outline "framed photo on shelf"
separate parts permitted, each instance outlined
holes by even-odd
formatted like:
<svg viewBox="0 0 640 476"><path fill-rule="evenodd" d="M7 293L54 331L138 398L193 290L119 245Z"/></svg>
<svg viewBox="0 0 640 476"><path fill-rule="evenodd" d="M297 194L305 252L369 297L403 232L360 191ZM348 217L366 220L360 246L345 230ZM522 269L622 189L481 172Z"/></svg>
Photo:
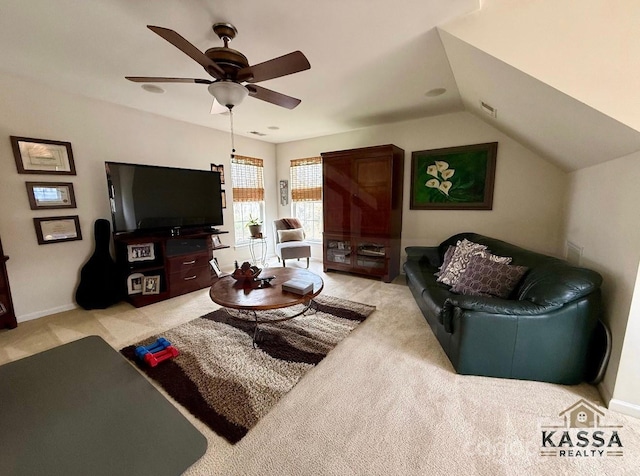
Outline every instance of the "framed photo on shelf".
<svg viewBox="0 0 640 476"><path fill-rule="evenodd" d="M160 275L154 275L152 276L144 276L142 279L142 295L150 295L159 294L160 290Z"/></svg>
<svg viewBox="0 0 640 476"><path fill-rule="evenodd" d="M214 248L217 248L222 246L222 243L220 237L217 235L212 235L212 243Z"/></svg>
<svg viewBox="0 0 640 476"><path fill-rule="evenodd" d="M43 174L76 175L75 165L72 152L71 143L67 142L11 136L12 147L17 168L19 174Z"/></svg>
<svg viewBox="0 0 640 476"><path fill-rule="evenodd" d="M76 214L75 216L64 216L41 218L34 218L34 224L38 242L40 245L45 244L70 241L82 240L82 236L79 222L79 218Z"/></svg>
<svg viewBox="0 0 640 476"><path fill-rule="evenodd" d="M140 243L138 244L131 244L127 245L127 256L129 262L146 261L151 261L155 259L154 243Z"/></svg>
<svg viewBox="0 0 640 476"><path fill-rule="evenodd" d="M222 272L220 268L216 257L214 257L209 261L212 268L216 274L218 278L222 278L223 277L228 276L231 274Z"/></svg>
<svg viewBox="0 0 640 476"><path fill-rule="evenodd" d="M411 174L410 209L421 210L491 210L492 206L498 143L495 142L412 152Z"/></svg>
<svg viewBox="0 0 640 476"><path fill-rule="evenodd" d="M212 163L211 166L211 171L218 172L220 173L220 182L221 184L225 184L224 167L222 164L218 165Z"/></svg>
<svg viewBox="0 0 640 476"><path fill-rule="evenodd" d="M31 210L46 209L76 208L76 202L72 183L60 182L26 182L26 186Z"/></svg>
<svg viewBox="0 0 640 476"><path fill-rule="evenodd" d="M142 293L142 289L143 285L142 283L144 276L142 273L134 273L129 275L127 279L127 289L129 295L138 294Z"/></svg>

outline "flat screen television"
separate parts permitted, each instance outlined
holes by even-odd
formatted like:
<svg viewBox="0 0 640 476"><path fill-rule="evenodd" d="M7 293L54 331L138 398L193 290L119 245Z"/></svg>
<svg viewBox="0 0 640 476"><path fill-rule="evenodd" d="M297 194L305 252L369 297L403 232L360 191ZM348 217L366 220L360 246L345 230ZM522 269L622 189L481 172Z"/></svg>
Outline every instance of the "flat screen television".
<svg viewBox="0 0 640 476"><path fill-rule="evenodd" d="M132 232L171 231L178 234L183 229L210 229L223 224L223 213L219 172L112 162L105 162L114 233Z"/></svg>

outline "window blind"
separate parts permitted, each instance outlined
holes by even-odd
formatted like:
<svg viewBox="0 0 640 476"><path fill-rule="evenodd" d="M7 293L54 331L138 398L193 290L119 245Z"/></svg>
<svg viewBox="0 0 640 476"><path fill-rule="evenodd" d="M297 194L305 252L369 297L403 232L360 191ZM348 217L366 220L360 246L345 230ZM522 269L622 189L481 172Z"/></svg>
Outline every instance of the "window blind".
<svg viewBox="0 0 640 476"><path fill-rule="evenodd" d="M293 201L322 201L322 162L321 157L311 157L309 158L291 160L290 170L291 186L291 195Z"/></svg>
<svg viewBox="0 0 640 476"><path fill-rule="evenodd" d="M231 162L232 182L233 198L234 202L255 202L264 201L263 164L263 159L235 155Z"/></svg>

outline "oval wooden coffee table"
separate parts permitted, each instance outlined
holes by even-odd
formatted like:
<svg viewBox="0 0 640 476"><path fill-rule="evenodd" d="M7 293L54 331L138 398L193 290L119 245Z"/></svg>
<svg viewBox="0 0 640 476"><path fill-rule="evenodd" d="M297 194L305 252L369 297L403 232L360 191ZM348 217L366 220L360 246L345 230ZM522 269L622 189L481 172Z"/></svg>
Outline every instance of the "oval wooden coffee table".
<svg viewBox="0 0 640 476"><path fill-rule="evenodd" d="M251 320L255 323L253 339L254 348L259 324L282 322L304 314L313 304L313 299L322 291L324 284L321 277L307 270L302 269L278 267L279 268L264 268L257 279L275 276L268 286L260 287L260 282L240 282L229 276L219 279L212 285L209 293L212 301L226 308L248 311L253 316ZM313 282L313 290L303 296L282 290L282 283L292 279L298 279ZM304 309L300 312L285 317L274 319L265 315L259 316L258 311L272 310L289 307L303 303ZM232 318L240 318L235 315L229 314Z"/></svg>

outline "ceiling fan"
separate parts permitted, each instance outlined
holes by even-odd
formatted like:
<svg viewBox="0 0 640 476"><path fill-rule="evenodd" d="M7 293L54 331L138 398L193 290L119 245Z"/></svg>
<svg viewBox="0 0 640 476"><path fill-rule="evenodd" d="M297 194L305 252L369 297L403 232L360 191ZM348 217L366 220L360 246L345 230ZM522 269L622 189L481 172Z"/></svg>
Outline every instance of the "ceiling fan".
<svg viewBox="0 0 640 476"><path fill-rule="evenodd" d="M211 28L224 43L224 47L214 47L202 52L178 33L166 28L148 25L149 29L160 36L200 64L213 79L150 77L140 77L128 76L124 78L134 82L151 83L184 83L207 84L209 92L219 104L230 110L241 102L247 95L289 109L295 108L302 100L256 85L256 83L303 71L311 67L303 52L297 51L251 66L245 56L238 51L228 47L228 43L238 34L237 29L229 23L217 23ZM216 105L214 101L213 113Z"/></svg>

